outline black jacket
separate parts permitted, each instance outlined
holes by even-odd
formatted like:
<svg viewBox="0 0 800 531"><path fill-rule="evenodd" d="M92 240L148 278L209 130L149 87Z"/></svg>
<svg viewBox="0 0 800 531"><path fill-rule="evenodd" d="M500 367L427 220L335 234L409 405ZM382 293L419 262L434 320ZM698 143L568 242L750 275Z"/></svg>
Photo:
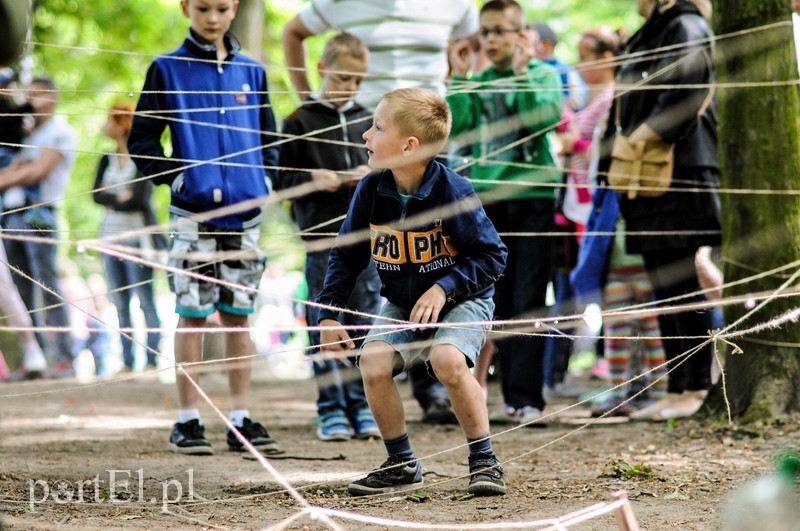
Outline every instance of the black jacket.
<svg viewBox="0 0 800 531"><path fill-rule="evenodd" d="M157 221L150 203L153 185L149 180L142 178L143 174L137 169L132 186L132 193L131 197L123 201L118 200L117 195L120 188L114 188L107 190L102 190L107 186L103 179L110 162L109 155L103 155L98 165L93 190L93 198L94 202L115 211L124 212L142 212L145 223L149 226L155 225ZM158 249L167 249L167 243L163 234L156 232L153 236L153 245Z"/></svg>
<svg viewBox="0 0 800 531"><path fill-rule="evenodd" d="M608 170L610 149L615 133L616 106L620 105L620 123L623 134L629 135L644 122L667 142L675 144L675 164L671 190L657 198L621 198L620 207L629 231L691 232L695 234L647 236L628 236L627 243L629 252L668 248L682 248L720 244L720 234L697 234L701 231L719 232L721 226L718 195L713 191L684 192L675 190L682 188L719 188L719 174L717 156L717 118L713 102L698 119L697 115L710 89L701 87L715 81L711 30L690 0L679 0L675 6L664 13L654 12L639 31L631 37L626 53L635 55L622 67L618 76L618 89L622 94L612 106L603 145L603 155L599 168L601 175ZM691 88L646 89L647 84L660 85L691 85ZM642 79L650 79L641 87L627 90Z"/></svg>
<svg viewBox="0 0 800 531"><path fill-rule="evenodd" d="M293 168L279 171L275 189L284 190L311 182L310 169L325 169L333 171L347 170L367 163L368 157L361 135L371 127L371 112L356 103L343 112L309 97L304 104L284 120L283 132L288 135L305 135L313 133L307 137L293 139L280 146L279 166L283 168ZM342 186L335 192L315 192L293 200L293 213L300 230L319 227L312 232L338 232L343 220L326 223L346 214L355 186Z"/></svg>

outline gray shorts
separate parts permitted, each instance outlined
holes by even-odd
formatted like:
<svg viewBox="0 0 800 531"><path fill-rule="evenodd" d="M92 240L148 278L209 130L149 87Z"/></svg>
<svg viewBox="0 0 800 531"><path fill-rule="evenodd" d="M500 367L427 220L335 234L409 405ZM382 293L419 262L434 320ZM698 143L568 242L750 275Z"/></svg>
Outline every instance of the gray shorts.
<svg viewBox="0 0 800 531"><path fill-rule="evenodd" d="M414 331L410 325L399 328L372 328L364 340L364 346L369 342L378 341L388 343L402 357L402 365L396 368L398 373L409 368L418 358L427 363L431 348L440 344L450 344L464 354L469 367L473 367L486 338L486 333L490 330L494 312L494 302L490 299L471 299L458 304L440 320L440 324L479 323L466 326L445 326ZM387 301L379 315L392 320L376 319L373 325L398 325L397 320L407 321L410 313Z"/></svg>
<svg viewBox="0 0 800 531"><path fill-rule="evenodd" d="M238 231L223 230L179 216L172 216L173 231L169 257L169 266L222 281L222 284L175 272L170 277L170 289L176 294L176 314L187 317L206 317L217 310L234 315L248 315L253 313L257 290L264 268L264 261L259 248L260 227L255 227Z"/></svg>

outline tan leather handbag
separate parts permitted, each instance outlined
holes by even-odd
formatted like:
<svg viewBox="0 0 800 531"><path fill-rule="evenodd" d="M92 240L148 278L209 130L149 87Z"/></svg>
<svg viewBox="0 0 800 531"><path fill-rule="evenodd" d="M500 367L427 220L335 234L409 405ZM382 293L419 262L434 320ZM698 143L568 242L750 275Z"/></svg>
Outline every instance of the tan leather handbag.
<svg viewBox="0 0 800 531"><path fill-rule="evenodd" d="M662 141L632 142L621 132L621 98L616 101L615 125L617 133L612 147L611 162L607 177L609 186L617 192L627 195L628 199L634 199L638 196L645 197L657 197L662 195L671 187L674 164L674 154L675 144L667 143ZM713 101L715 88L712 84L695 117L697 121ZM675 67L688 57L688 56L649 77L635 84L630 91ZM707 64L711 65L708 55L704 54Z"/></svg>
<svg viewBox="0 0 800 531"><path fill-rule="evenodd" d="M674 144L657 141L645 142L630 142L626 136L619 134L615 138L611 154L612 160L608 172L608 182L610 187L620 193L626 194L629 199L634 199L638 196L647 197L657 197L665 193L671 184L674 164Z"/></svg>

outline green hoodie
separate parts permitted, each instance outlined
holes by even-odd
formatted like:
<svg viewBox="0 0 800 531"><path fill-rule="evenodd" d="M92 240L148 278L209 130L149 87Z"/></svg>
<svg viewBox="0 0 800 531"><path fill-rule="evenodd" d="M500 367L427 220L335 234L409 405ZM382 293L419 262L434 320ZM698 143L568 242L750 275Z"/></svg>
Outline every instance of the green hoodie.
<svg viewBox="0 0 800 531"><path fill-rule="evenodd" d="M511 68L499 71L492 67L468 80L457 76L453 79L459 87L446 97L453 116L452 137L461 144L472 144L472 157L479 160L469 168L474 188L483 196L499 199L554 198L554 187L548 184L561 183L561 177L551 145L551 132L560 120L563 106L562 84L555 68L535 59L524 76L516 76ZM501 185L486 181L523 182L549 185L539 186ZM536 136L520 143L516 142L532 134Z"/></svg>

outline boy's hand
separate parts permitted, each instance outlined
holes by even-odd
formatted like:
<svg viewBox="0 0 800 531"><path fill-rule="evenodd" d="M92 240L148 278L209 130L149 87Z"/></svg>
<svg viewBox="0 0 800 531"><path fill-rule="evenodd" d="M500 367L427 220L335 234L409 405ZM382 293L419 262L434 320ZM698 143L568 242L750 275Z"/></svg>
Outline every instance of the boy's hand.
<svg viewBox="0 0 800 531"><path fill-rule="evenodd" d="M467 39L463 39L456 42L450 47L449 57L453 75L464 77L468 74L470 67L471 52L469 40Z"/></svg>
<svg viewBox="0 0 800 531"><path fill-rule="evenodd" d="M535 40L530 37L526 31L523 31L519 34L515 49L513 60L513 69L515 74L519 75L524 73L528 70L530 62L535 56L535 48L536 44Z"/></svg>
<svg viewBox="0 0 800 531"><path fill-rule="evenodd" d="M329 170L317 169L310 172L313 181L319 190L329 192L334 192L338 190L341 185L341 182L336 173Z"/></svg>
<svg viewBox="0 0 800 531"><path fill-rule="evenodd" d="M324 319L319 323L322 328L320 332L320 342L323 350L336 351L342 351L347 349L351 350L355 349L355 344L350 337L346 330L342 328L339 322L332 319Z"/></svg>
<svg viewBox="0 0 800 531"><path fill-rule="evenodd" d="M447 298L444 290L439 284L435 284L424 293L418 300L412 309L409 319L412 322L423 324L434 323L438 322L439 314L446 302Z"/></svg>
<svg viewBox="0 0 800 531"><path fill-rule="evenodd" d="M366 165L360 165L356 167L343 173L345 174L342 179L342 183L347 186L357 186L361 179L372 170Z"/></svg>

